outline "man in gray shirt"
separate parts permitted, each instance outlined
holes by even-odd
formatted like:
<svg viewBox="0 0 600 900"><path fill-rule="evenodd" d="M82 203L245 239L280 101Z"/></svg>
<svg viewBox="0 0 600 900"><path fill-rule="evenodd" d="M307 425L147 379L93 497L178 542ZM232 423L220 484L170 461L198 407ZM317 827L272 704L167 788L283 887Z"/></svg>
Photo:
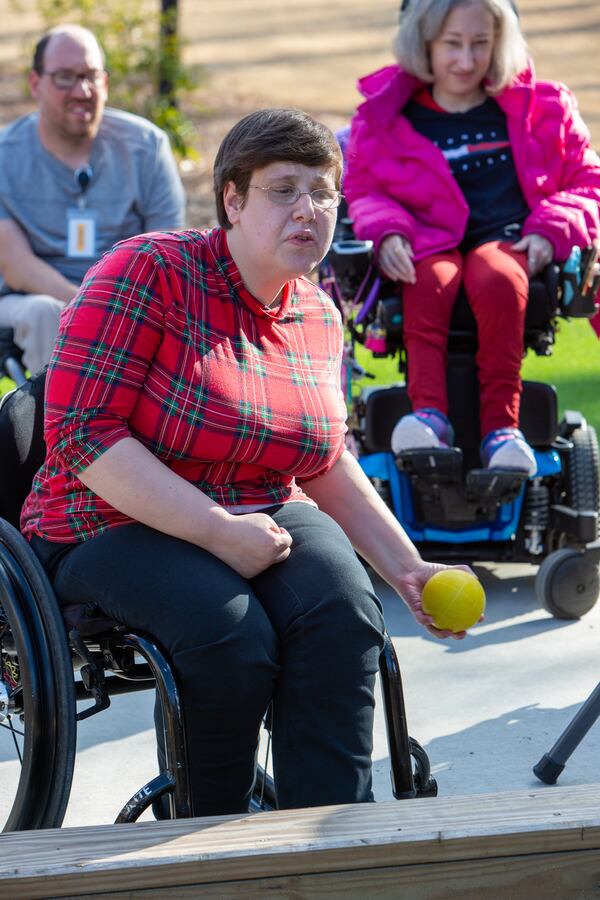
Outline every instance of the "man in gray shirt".
<svg viewBox="0 0 600 900"><path fill-rule="evenodd" d="M27 368L33 373L49 361L56 337L60 312L76 292L88 268L116 242L141 232L180 229L184 223L185 196L166 134L146 120L122 111L105 108L108 78L104 68L104 56L93 34L78 26L71 25L54 28L38 42L28 83L38 106L37 112L20 118L0 132L0 327L11 327Z"/></svg>

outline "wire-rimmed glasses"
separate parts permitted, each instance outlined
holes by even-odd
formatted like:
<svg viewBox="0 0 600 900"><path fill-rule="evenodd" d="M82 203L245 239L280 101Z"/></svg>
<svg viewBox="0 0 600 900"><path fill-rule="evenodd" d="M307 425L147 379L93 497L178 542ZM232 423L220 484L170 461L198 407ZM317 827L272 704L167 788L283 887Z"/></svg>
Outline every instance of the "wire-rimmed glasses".
<svg viewBox="0 0 600 900"><path fill-rule="evenodd" d="M309 191L302 191L297 188L290 185L274 185L266 187L255 185L250 185L253 189L258 189L266 193L268 199L275 204L283 206L293 205L302 195L306 195L310 196L312 202L315 207L324 210L335 208L339 206L343 197L340 191L330 188L320 188Z"/></svg>

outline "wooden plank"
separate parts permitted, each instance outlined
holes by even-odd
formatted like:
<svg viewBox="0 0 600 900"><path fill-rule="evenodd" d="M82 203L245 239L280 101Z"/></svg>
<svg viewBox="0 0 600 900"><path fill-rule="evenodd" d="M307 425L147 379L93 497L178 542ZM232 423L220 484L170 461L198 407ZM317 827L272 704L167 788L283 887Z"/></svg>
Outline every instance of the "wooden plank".
<svg viewBox="0 0 600 900"><path fill-rule="evenodd" d="M527 900L550 897L567 900L597 900L600 893L600 851L580 851L572 853L546 854L447 863L411 865L351 871L246 880L170 887L167 896L182 900L235 900L272 896L311 900L342 897L346 900L399 900L471 900ZM147 890L78 895L68 899L129 900L134 896L144 900L164 900L165 888Z"/></svg>
<svg viewBox="0 0 600 900"><path fill-rule="evenodd" d="M215 890L217 884L297 876L368 871L480 861L520 857L561 853L574 857L592 851L595 862L600 845L600 785L586 785L573 788L555 787L527 791L322 808L168 822L56 830L3 835L0 839L0 897L55 897L205 885Z"/></svg>

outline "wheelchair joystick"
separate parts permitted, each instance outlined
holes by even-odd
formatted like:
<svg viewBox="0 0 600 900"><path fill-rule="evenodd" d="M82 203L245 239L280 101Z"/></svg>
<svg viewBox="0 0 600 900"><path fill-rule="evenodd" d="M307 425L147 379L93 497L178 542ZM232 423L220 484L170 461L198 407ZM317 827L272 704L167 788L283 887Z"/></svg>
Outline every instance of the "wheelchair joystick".
<svg viewBox="0 0 600 900"><path fill-rule="evenodd" d="M569 306L578 290L581 283L581 249L574 246L571 252L563 267L563 281L564 281L562 301L565 308Z"/></svg>

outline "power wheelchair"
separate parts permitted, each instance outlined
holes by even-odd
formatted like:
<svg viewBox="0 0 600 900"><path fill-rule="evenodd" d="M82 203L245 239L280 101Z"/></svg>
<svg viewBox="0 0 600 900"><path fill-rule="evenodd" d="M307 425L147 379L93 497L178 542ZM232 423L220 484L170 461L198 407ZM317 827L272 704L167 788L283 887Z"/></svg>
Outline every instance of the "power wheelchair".
<svg viewBox="0 0 600 900"><path fill-rule="evenodd" d="M5 831L60 827L70 794L75 755L77 722L110 706L111 695L156 688L163 711L166 769L138 791L121 809L116 822L133 822L153 803L167 803L170 818L185 818L192 814L187 783L185 726L175 678L168 661L157 642L147 635L133 633L121 623L110 621L85 604L61 609L40 562L17 529L20 510L34 475L44 459L43 422L44 371L5 396L0 407L0 456L2 460L0 487L0 723L5 739L0 758L3 763L11 750L15 761L14 796L7 796L6 766L2 765L4 786L0 791L2 826ZM426 752L408 735L399 665L391 640L387 635L379 663L394 796L399 799L438 793ZM259 765L251 807L252 811L277 807L275 783ZM92 701L77 713L77 700Z"/></svg>
<svg viewBox="0 0 600 900"><path fill-rule="evenodd" d="M532 478L512 470L482 470L479 455L479 389L475 359L477 345L476 322L464 295L459 295L451 323L447 371L449 417L455 429L456 447L448 449L406 450L395 457L390 447L391 431L400 417L411 411L406 383L353 391L352 382L366 374L355 358L356 344L363 344L375 357L398 356L400 373L408 373L402 334L403 313L401 291L377 272L371 242L355 240L351 222L342 207L333 243L320 269L320 284L336 301L348 329L345 366L345 389L350 412L349 427L358 462L426 558L447 561L507 561L540 563L535 582L536 599L553 617L575 619L592 609L600 593L599 561L600 468L597 435L580 412L568 411L559 423L556 391L553 385L524 381L520 426L537 459L538 471ZM559 317L592 317L598 308L593 299L600 285L597 251L591 248L581 254L578 265L548 266L541 276L531 279L525 331L525 347L544 357L551 354Z"/></svg>

